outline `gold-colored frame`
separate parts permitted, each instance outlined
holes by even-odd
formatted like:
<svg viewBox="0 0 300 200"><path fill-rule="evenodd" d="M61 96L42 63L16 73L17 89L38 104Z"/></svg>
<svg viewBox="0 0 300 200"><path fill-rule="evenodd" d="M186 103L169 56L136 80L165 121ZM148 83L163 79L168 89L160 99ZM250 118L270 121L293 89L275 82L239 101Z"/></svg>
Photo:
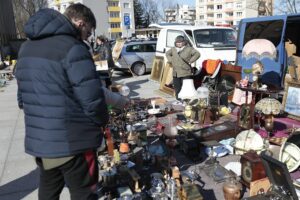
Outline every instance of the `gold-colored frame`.
<svg viewBox="0 0 300 200"><path fill-rule="evenodd" d="M288 117L291 118L298 120L300 120L300 82L287 82L285 86L285 90L282 103L283 107L283 110L288 113Z"/></svg>
<svg viewBox="0 0 300 200"><path fill-rule="evenodd" d="M150 78L151 79L155 81L161 82L161 78L164 66L164 57L159 56L155 56L152 66Z"/></svg>
<svg viewBox="0 0 300 200"><path fill-rule="evenodd" d="M240 108L239 114L238 117L238 126L244 129L250 129L251 127L251 109L250 105L243 104Z"/></svg>
<svg viewBox="0 0 300 200"><path fill-rule="evenodd" d="M160 84L160 88L159 89L164 92L170 95L174 96L174 89L168 87L165 85L171 83L173 78L172 73L173 68L172 67L170 63L168 63L164 66L163 70Z"/></svg>

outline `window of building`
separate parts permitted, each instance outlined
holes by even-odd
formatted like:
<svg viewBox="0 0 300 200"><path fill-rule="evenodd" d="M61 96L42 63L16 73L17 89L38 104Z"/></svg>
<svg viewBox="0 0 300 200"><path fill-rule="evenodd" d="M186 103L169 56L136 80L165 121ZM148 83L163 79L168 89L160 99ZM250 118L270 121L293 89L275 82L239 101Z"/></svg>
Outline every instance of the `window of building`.
<svg viewBox="0 0 300 200"><path fill-rule="evenodd" d="M217 14L217 18L222 18L222 14Z"/></svg>
<svg viewBox="0 0 300 200"><path fill-rule="evenodd" d="M240 8L238 9L242 8L242 2L237 2L236 4L236 8Z"/></svg>
<svg viewBox="0 0 300 200"><path fill-rule="evenodd" d="M199 18L200 19L204 19L204 15L200 15Z"/></svg>
<svg viewBox="0 0 300 200"><path fill-rule="evenodd" d="M237 17L242 17L243 13L242 12L238 12L236 13Z"/></svg>
<svg viewBox="0 0 300 200"><path fill-rule="evenodd" d="M233 17L233 12L226 12L226 17Z"/></svg>
<svg viewBox="0 0 300 200"><path fill-rule="evenodd" d="M120 16L120 12L110 12L110 17L113 18L119 18Z"/></svg>
<svg viewBox="0 0 300 200"><path fill-rule="evenodd" d="M217 9L219 10L222 9L222 5L217 5Z"/></svg>
<svg viewBox="0 0 300 200"><path fill-rule="evenodd" d="M119 6L119 2L117 2L113 1L115 2L109 1L108 4L109 7L118 7Z"/></svg>
<svg viewBox="0 0 300 200"><path fill-rule="evenodd" d="M212 14L208 14L207 17L209 18L213 18L215 16Z"/></svg>
<svg viewBox="0 0 300 200"><path fill-rule="evenodd" d="M123 6L125 8L130 8L130 4L128 3L124 3Z"/></svg>
<svg viewBox="0 0 300 200"><path fill-rule="evenodd" d="M214 10L214 9L213 5L209 5L211 6L207 6L207 10Z"/></svg>
<svg viewBox="0 0 300 200"><path fill-rule="evenodd" d="M233 8L233 3L226 3L225 6L225 8L229 8L227 9L232 8Z"/></svg>
<svg viewBox="0 0 300 200"><path fill-rule="evenodd" d="M111 23L110 26L112 28L120 28L120 23Z"/></svg>
<svg viewBox="0 0 300 200"><path fill-rule="evenodd" d="M200 8L199 6L199 11L202 11L200 12L204 11L204 7L202 5Z"/></svg>

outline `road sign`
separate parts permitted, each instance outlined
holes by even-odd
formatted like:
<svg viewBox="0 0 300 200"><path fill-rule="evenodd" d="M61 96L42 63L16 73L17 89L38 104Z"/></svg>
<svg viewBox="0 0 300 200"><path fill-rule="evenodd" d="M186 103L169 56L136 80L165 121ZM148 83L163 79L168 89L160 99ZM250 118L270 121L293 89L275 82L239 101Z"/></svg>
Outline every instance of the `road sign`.
<svg viewBox="0 0 300 200"><path fill-rule="evenodd" d="M124 25L126 26L130 26L130 16L129 15L125 15L124 18Z"/></svg>

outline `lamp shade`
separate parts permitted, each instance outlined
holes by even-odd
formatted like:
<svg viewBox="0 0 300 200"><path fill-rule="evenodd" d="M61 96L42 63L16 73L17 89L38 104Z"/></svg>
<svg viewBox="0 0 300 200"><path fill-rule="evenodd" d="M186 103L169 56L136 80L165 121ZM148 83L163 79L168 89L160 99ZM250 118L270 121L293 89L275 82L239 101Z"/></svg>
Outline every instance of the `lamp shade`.
<svg viewBox="0 0 300 200"><path fill-rule="evenodd" d="M277 55L277 51L275 45L270 41L266 39L252 39L245 44L242 50L242 56L248 59L249 58L254 58L261 59L266 57L271 59L275 59Z"/></svg>
<svg viewBox="0 0 300 200"><path fill-rule="evenodd" d="M273 98L262 98L255 106L255 110L262 113L266 115L278 115L280 112L282 108L282 107L281 103L277 100Z"/></svg>
<svg viewBox="0 0 300 200"><path fill-rule="evenodd" d="M178 95L179 98L182 99L192 99L196 97L198 93L197 92L194 86L193 79L184 79L183 82L181 89Z"/></svg>

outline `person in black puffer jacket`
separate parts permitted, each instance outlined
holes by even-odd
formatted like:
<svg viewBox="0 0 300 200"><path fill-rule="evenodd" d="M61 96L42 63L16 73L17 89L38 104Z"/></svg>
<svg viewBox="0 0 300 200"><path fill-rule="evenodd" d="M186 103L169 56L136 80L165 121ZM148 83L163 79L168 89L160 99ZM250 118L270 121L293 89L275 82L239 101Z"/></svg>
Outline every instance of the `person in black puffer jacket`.
<svg viewBox="0 0 300 200"><path fill-rule="evenodd" d="M31 17L25 26L25 31L29 40L24 43L20 49L16 68L16 76L18 84L18 96L19 106L24 109L25 117L25 151L36 158L40 171L39 199L59 199L59 195L65 184L69 187L72 199L97 199L97 195L94 193L98 179L96 149L100 146L103 135L101 127L105 126L108 120L108 111L100 80L96 74L94 62L86 46L82 41L88 38L92 31L96 26L96 21L94 15L89 8L81 4L71 4L63 15L53 9L44 9L39 11Z"/></svg>

